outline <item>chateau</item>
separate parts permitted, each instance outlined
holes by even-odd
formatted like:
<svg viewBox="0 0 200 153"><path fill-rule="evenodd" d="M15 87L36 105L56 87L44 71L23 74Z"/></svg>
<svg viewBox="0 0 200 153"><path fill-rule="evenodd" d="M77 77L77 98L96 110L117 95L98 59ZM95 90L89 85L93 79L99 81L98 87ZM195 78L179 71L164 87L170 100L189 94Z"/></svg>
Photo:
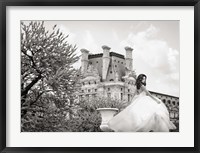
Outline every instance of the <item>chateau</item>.
<svg viewBox="0 0 200 153"><path fill-rule="evenodd" d="M103 52L104 53L96 54L89 54L89 51L85 49L81 49L82 56L81 63L81 72L83 76L83 79L79 80L82 85L80 94L80 98L86 97L91 98L89 97L94 97L102 95L113 98L115 98L128 101L129 102L132 98L133 97L136 90L135 86L136 76L133 71L132 68L132 53L133 49L129 47L125 47L126 53L126 57L120 54L114 52L110 52L110 47L106 46L102 46Z"/></svg>
<svg viewBox="0 0 200 153"><path fill-rule="evenodd" d="M103 53L95 54L90 54L88 50L84 49L81 49L82 56L81 61L81 71L82 77L79 81L80 85L79 91L78 93L79 99L86 98L88 99L97 97L98 96L105 96L122 100L129 102L131 101L135 94L136 89L135 85L136 77L135 71L133 71L133 58L132 60L133 49L130 47L125 47L126 56L114 52L110 52L110 47L104 45L102 47ZM178 118L179 114L179 98L174 96L164 94L150 91L153 95L159 98L164 102L171 113L171 119Z"/></svg>

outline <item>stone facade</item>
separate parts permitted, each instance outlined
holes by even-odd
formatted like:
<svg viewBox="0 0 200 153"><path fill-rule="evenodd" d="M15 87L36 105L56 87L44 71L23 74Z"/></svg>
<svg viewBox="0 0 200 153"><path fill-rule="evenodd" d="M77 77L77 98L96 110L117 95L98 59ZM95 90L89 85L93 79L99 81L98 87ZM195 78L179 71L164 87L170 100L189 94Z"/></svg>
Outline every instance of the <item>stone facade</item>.
<svg viewBox="0 0 200 153"><path fill-rule="evenodd" d="M175 123L179 123L179 98L174 96L164 94L151 91L150 92L150 93L163 101L163 102L167 107L170 114L170 120L174 122Z"/></svg>
<svg viewBox="0 0 200 153"><path fill-rule="evenodd" d="M126 53L126 58L122 55L114 52L110 52L110 47L106 46L102 46L103 52L104 53L96 54L90 54L88 53L90 52L85 49L81 49L82 54L81 65L81 72L83 76L83 77L80 81L81 85L79 96L81 98L87 97L88 98L97 96L101 96L103 95L108 97L115 98L123 100L130 102L134 95L136 90L135 86L136 76L132 68L132 53L133 49L129 47L125 47Z"/></svg>

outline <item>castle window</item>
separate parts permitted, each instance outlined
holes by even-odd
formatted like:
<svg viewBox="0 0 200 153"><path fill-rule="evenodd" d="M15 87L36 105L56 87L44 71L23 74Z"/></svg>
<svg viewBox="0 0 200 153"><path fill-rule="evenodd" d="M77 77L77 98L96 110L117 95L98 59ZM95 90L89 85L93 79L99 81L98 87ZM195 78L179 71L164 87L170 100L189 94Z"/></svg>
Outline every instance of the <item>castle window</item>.
<svg viewBox="0 0 200 153"><path fill-rule="evenodd" d="M90 86L90 81L89 84Z"/></svg>
<svg viewBox="0 0 200 153"><path fill-rule="evenodd" d="M82 90L82 93L84 93L84 90Z"/></svg>
<svg viewBox="0 0 200 153"><path fill-rule="evenodd" d="M95 92L97 92L97 89L95 89Z"/></svg>
<svg viewBox="0 0 200 153"><path fill-rule="evenodd" d="M108 88L108 91L110 91L110 88Z"/></svg>
<svg viewBox="0 0 200 153"><path fill-rule="evenodd" d="M174 104L172 105L175 105L175 101L171 102Z"/></svg>
<svg viewBox="0 0 200 153"><path fill-rule="evenodd" d="M166 100L165 99L161 100L165 103L166 103Z"/></svg>
<svg viewBox="0 0 200 153"><path fill-rule="evenodd" d="M96 81L93 82L96 84Z"/></svg>
<svg viewBox="0 0 200 153"><path fill-rule="evenodd" d="M82 84L85 85L84 81Z"/></svg>
<svg viewBox="0 0 200 153"><path fill-rule="evenodd" d="M123 88L121 88L121 90L122 92Z"/></svg>
<svg viewBox="0 0 200 153"><path fill-rule="evenodd" d="M98 61L95 62L98 63Z"/></svg>
<svg viewBox="0 0 200 153"><path fill-rule="evenodd" d="M128 89L128 92L130 92L130 89Z"/></svg>
<svg viewBox="0 0 200 153"><path fill-rule="evenodd" d="M123 93L121 93L121 100L123 100Z"/></svg>
<svg viewBox="0 0 200 153"><path fill-rule="evenodd" d="M179 102L177 102L178 107L179 106Z"/></svg>
<svg viewBox="0 0 200 153"><path fill-rule="evenodd" d="M172 112L170 112L170 118L174 118L174 113Z"/></svg>
<svg viewBox="0 0 200 153"><path fill-rule="evenodd" d="M117 65L114 66L117 67Z"/></svg>
<svg viewBox="0 0 200 153"><path fill-rule="evenodd" d="M176 111L175 116L175 118L178 118L178 113Z"/></svg>
<svg viewBox="0 0 200 153"><path fill-rule="evenodd" d="M112 79L110 79L110 81L115 81Z"/></svg>
<svg viewBox="0 0 200 153"><path fill-rule="evenodd" d="M92 90L88 89L88 93L89 92Z"/></svg>
<svg viewBox="0 0 200 153"><path fill-rule="evenodd" d="M168 101L167 101L169 105L171 102L169 99Z"/></svg>
<svg viewBox="0 0 200 153"><path fill-rule="evenodd" d="M128 94L128 102L130 102L130 94Z"/></svg>
<svg viewBox="0 0 200 153"><path fill-rule="evenodd" d="M112 74L112 71L109 72Z"/></svg>

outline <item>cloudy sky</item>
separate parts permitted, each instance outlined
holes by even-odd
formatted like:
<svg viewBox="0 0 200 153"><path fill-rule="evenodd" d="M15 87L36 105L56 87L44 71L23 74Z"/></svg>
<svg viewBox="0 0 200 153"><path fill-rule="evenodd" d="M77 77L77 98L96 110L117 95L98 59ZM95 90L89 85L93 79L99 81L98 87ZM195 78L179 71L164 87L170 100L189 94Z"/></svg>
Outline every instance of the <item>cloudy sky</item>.
<svg viewBox="0 0 200 153"><path fill-rule="evenodd" d="M103 45L107 45L111 47L111 51L119 53L125 55L124 47L129 46L133 48L133 67L137 74L143 73L147 75L147 86L148 90L176 96L179 96L179 55L180 51L179 42L179 21L45 21L45 26L48 28L52 28L56 24L64 33L69 34L68 42L72 44L76 44L78 48L77 52L80 56L80 49L84 48L90 51L90 53L103 53L101 46ZM73 66L80 67L80 61Z"/></svg>

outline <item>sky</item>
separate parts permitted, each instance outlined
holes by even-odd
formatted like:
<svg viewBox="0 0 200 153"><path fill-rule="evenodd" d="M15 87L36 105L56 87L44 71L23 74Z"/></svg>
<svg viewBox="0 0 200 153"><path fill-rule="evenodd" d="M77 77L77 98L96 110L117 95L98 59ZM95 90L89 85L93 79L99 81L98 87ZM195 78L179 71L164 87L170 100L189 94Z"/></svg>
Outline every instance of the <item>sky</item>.
<svg viewBox="0 0 200 153"><path fill-rule="evenodd" d="M81 55L80 49L84 48L90 51L90 54L103 53L102 46L105 45L109 46L111 49L110 51L116 52L120 54L125 55L125 47L128 46L133 48L133 68L138 76L141 72L142 73L147 75L147 89L151 91L167 94L179 97L179 69L180 63L179 56L180 52L179 33L179 21L45 21L45 27L50 30L56 24L59 29L64 33L69 36L67 39L70 44L77 45L77 54ZM80 61L73 66L79 68L81 65Z"/></svg>

